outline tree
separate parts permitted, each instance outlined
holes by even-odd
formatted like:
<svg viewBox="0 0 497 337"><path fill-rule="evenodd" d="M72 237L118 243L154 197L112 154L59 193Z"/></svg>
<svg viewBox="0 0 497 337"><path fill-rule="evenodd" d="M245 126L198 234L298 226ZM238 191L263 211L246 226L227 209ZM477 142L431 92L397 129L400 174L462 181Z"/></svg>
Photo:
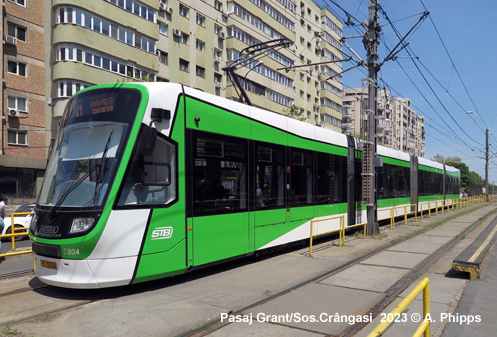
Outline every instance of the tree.
<svg viewBox="0 0 497 337"><path fill-rule="evenodd" d="M472 170L469 174L470 180L470 186L473 185L484 185L484 181L482 177L477 173L473 171Z"/></svg>
<svg viewBox="0 0 497 337"><path fill-rule="evenodd" d="M446 164L447 162L458 163L462 163L462 161L460 157L449 157L451 156L445 158L445 160Z"/></svg>
<svg viewBox="0 0 497 337"><path fill-rule="evenodd" d="M438 162L443 164L445 161L445 159L443 155L438 154L434 155L431 159L433 161Z"/></svg>
<svg viewBox="0 0 497 337"><path fill-rule="evenodd" d="M289 109L287 110L283 110L285 116L301 121L305 121L306 118L304 116L304 111L299 108L298 106L294 105Z"/></svg>

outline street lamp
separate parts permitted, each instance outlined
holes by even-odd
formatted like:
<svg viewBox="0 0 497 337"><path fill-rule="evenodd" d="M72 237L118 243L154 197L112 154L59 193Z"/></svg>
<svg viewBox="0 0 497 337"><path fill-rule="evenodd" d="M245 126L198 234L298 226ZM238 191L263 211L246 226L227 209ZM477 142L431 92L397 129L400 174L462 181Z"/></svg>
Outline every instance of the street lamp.
<svg viewBox="0 0 497 337"><path fill-rule="evenodd" d="M485 130L486 139L485 154L485 184L486 192L485 190L486 198L487 203L489 201L488 184L488 173L489 153L489 147L488 138L490 131L489 133L489 128L486 127L484 122L481 119L477 113L472 111L468 111L465 113L469 114L473 114L478 118Z"/></svg>

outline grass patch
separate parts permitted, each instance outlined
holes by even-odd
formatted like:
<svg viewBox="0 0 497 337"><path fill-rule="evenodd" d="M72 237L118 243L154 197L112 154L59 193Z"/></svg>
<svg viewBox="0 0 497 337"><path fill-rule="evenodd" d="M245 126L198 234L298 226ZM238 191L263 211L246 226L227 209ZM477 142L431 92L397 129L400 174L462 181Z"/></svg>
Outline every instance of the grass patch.
<svg viewBox="0 0 497 337"><path fill-rule="evenodd" d="M18 329L12 329L8 324L7 326L3 328L3 334L8 335L17 335L19 334Z"/></svg>

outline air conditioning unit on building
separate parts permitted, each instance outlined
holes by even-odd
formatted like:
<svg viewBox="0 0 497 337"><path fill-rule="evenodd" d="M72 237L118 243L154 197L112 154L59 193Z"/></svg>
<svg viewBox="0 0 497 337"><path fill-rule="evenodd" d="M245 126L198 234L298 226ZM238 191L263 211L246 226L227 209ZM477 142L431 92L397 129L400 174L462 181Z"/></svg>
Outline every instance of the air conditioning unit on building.
<svg viewBox="0 0 497 337"><path fill-rule="evenodd" d="M214 58L214 62L217 63L221 63L222 61L221 57L215 56Z"/></svg>
<svg viewBox="0 0 497 337"><path fill-rule="evenodd" d="M173 8L171 7L167 7L166 5L165 10L165 12L169 14L173 14Z"/></svg>
<svg viewBox="0 0 497 337"><path fill-rule="evenodd" d="M173 35L179 37L182 35L182 34L181 30L177 29L173 29Z"/></svg>
<svg viewBox="0 0 497 337"><path fill-rule="evenodd" d="M318 93L318 96L321 90L320 88L317 88L316 91L317 95Z"/></svg>
<svg viewBox="0 0 497 337"><path fill-rule="evenodd" d="M215 87L218 88L222 89L223 85L222 87L222 82L215 82Z"/></svg>
<svg viewBox="0 0 497 337"><path fill-rule="evenodd" d="M18 110L10 109L9 112L9 116L12 117L20 117L20 112Z"/></svg>
<svg viewBox="0 0 497 337"><path fill-rule="evenodd" d="M220 39L224 40L225 38L225 33L224 31L220 31L218 35L219 39Z"/></svg>
<svg viewBox="0 0 497 337"><path fill-rule="evenodd" d="M228 12L224 11L222 11L222 14L223 18L228 18L229 14Z"/></svg>
<svg viewBox="0 0 497 337"><path fill-rule="evenodd" d="M316 103L313 105L315 107L313 108L320 109L320 104Z"/></svg>
<svg viewBox="0 0 497 337"><path fill-rule="evenodd" d="M322 49L321 45L317 45L316 48L316 50L321 51Z"/></svg>
<svg viewBox="0 0 497 337"><path fill-rule="evenodd" d="M17 38L13 36L7 35L5 35L4 39L6 44L16 45L17 43Z"/></svg>

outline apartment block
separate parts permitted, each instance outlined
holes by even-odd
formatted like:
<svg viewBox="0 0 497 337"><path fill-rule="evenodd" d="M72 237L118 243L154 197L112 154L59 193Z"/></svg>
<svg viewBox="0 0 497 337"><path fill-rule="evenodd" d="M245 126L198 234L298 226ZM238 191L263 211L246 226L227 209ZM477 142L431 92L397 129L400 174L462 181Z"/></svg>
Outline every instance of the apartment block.
<svg viewBox="0 0 497 337"><path fill-rule="evenodd" d="M71 96L84 88L97 84L127 81L175 81L228 99L239 100L239 95L222 69L240 56L245 48L277 39L285 39L291 42L289 47L270 51L244 63L236 71L246 92L253 104L274 113L285 114L295 108L306 122L342 132L342 24L328 8L322 8L311 0L294 1L290 0L78 0L3 0L4 8L1 27L3 36L2 55L3 94L0 98L2 106L0 161L0 192L13 199L8 203L25 203L34 201L42 181L50 149L53 144L66 103Z"/></svg>
<svg viewBox="0 0 497 337"><path fill-rule="evenodd" d="M415 110L411 106L410 98L392 97L388 90L383 89L378 91L377 110L378 114L377 125L377 139L379 144L418 156L425 157L425 137L424 116L416 114ZM343 133L362 138L367 134L367 107L368 95L366 86L357 88L347 88L344 90L345 94L343 98L343 114L342 127Z"/></svg>
<svg viewBox="0 0 497 337"><path fill-rule="evenodd" d="M34 202L44 174L50 137L47 127L51 128L46 115L44 34L44 0L4 0L1 27L1 33L3 40L1 56L2 56L1 69L3 83L0 98L2 109L0 146L0 193L7 195L11 199L10 203L21 203Z"/></svg>
<svg viewBox="0 0 497 337"><path fill-rule="evenodd" d="M52 98L51 114L56 122L60 118L68 98L81 89L95 84L133 80L176 82L233 100L239 100L239 95L222 69L237 57L247 47L277 39L286 39L292 42L291 47L271 51L244 63L236 72L241 78L241 83L253 104L279 114L286 114L289 109L296 105L306 121L341 132L341 96L342 24L327 8L321 8L311 0L300 1L282 0L207 0L203 1L189 0L54 0L45 4L45 14L50 17L50 24L46 24L46 47L49 51L46 74L51 78L46 87Z"/></svg>

